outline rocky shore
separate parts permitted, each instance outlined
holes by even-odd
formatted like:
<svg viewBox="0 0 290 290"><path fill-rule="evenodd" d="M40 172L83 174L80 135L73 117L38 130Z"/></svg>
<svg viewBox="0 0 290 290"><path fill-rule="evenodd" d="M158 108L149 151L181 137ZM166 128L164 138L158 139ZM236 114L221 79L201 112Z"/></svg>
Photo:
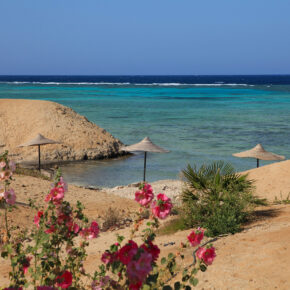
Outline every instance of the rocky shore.
<svg viewBox="0 0 290 290"><path fill-rule="evenodd" d="M37 147L18 148L19 145L32 139L39 133L46 137L60 142L60 144L42 146L41 150L43 163L49 163L63 161L93 160L114 157L120 155L121 142L106 131L69 108L54 102L46 101L14 99L0 99L0 140L1 150L9 150L9 152L17 162L29 162L33 163L37 162Z"/></svg>

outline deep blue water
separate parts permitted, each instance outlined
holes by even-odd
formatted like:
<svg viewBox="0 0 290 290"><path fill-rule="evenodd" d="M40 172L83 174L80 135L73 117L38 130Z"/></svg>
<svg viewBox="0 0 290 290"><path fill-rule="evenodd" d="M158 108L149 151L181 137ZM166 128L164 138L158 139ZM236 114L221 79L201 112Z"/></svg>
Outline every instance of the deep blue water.
<svg viewBox="0 0 290 290"><path fill-rule="evenodd" d="M258 143L262 143L266 150L290 157L290 76L281 76L274 76L0 76L0 98L15 98L49 100L57 102L70 107L105 129L126 144L136 143L148 135L158 145L170 150L169 154L149 154L148 163L148 181L169 178L177 178L180 171L188 163L200 165L215 160L223 160L231 162L239 171L255 167L255 160L234 158L231 154L254 147ZM139 154L132 157L110 161L97 161L69 164L63 167L64 176L71 182L102 186L113 186L137 181L142 178L143 156ZM262 165L268 163L261 161Z"/></svg>

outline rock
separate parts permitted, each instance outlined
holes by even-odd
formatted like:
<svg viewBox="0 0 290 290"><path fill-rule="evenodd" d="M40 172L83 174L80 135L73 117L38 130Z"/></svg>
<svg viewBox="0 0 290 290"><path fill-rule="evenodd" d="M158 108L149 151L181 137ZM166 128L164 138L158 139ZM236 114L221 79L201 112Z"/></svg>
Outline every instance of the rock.
<svg viewBox="0 0 290 290"><path fill-rule="evenodd" d="M61 144L47 145L41 147L41 158L43 163L63 161L93 160L105 158L115 157L121 154L120 148L123 144L104 129L89 121L85 117L78 114L70 108L61 105L53 102L47 101L7 99L0 99L0 140L7 145L1 150L9 150L10 155L15 156L14 161L23 162L37 163L38 159L37 147L29 147L17 148L17 146L34 138L39 133L50 139L62 142Z"/></svg>

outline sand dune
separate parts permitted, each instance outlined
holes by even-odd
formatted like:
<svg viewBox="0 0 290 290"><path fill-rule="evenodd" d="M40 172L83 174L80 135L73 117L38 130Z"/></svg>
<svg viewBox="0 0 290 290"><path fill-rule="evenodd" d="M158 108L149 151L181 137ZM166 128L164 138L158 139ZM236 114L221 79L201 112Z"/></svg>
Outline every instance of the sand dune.
<svg viewBox="0 0 290 290"><path fill-rule="evenodd" d="M256 187L256 194L260 197L266 198L270 201L273 201L276 197L279 199L283 198L284 200L290 192L290 160L285 161L279 162L257 168L253 169L243 172L244 173L248 173L248 178L254 180L254 184Z"/></svg>

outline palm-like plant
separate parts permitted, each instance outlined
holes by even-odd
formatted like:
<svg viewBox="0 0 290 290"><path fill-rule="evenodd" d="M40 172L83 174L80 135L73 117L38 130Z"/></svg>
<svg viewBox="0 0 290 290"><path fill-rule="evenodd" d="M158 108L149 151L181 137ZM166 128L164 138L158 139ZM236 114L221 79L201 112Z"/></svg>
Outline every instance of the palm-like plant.
<svg viewBox="0 0 290 290"><path fill-rule="evenodd" d="M247 175L243 175L236 173L232 165L219 160L209 165L203 165L198 169L189 165L182 172L183 178L185 182L185 186L182 195L183 206L186 215L185 218L189 226L193 226L197 224L213 228L223 222L223 229L213 230L212 234L219 232L228 232L226 224L230 224L230 232L235 232L247 214L247 211L253 199L252 192L253 186L252 181L247 179ZM213 224L209 226L208 221ZM233 224L235 225L233 229Z"/></svg>

